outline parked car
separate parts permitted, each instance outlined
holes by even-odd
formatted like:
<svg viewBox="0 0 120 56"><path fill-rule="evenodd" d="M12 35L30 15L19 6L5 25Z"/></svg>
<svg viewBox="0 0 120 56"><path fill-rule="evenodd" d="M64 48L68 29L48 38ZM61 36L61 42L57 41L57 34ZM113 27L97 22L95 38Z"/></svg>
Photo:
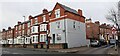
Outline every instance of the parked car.
<svg viewBox="0 0 120 56"><path fill-rule="evenodd" d="M101 43L97 40L91 40L90 45L95 47L96 45L97 47L101 46Z"/></svg>
<svg viewBox="0 0 120 56"><path fill-rule="evenodd" d="M116 40L114 39L110 39L109 42L112 46L113 45L116 43Z"/></svg>
<svg viewBox="0 0 120 56"><path fill-rule="evenodd" d="M101 44L102 45L107 45L107 43L104 39L100 39L99 41Z"/></svg>

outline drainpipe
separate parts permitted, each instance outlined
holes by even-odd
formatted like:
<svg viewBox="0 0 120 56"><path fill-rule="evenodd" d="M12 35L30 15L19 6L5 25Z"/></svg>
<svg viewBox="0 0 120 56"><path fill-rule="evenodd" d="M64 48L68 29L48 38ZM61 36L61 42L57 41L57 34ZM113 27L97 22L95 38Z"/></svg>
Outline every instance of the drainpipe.
<svg viewBox="0 0 120 56"><path fill-rule="evenodd" d="M64 13L64 26L65 38L65 42L64 47L66 45L67 47L66 35L66 25L65 14L65 10ZM67 48L66 46L65 48Z"/></svg>

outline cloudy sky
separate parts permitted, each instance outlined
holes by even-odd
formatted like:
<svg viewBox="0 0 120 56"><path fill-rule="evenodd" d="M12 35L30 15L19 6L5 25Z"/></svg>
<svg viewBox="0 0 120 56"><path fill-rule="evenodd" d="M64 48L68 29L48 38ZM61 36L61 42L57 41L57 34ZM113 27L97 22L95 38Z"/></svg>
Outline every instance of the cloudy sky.
<svg viewBox="0 0 120 56"><path fill-rule="evenodd" d="M4 29L2 28L8 29L6 28L10 26L12 27L17 24L17 21L22 21L23 23L24 18L23 20L23 16L26 16L26 20L28 20L28 16L30 15L34 16L42 13L42 10L45 8L49 10L49 11L53 9L56 3L57 2L58 2L72 8L76 10L79 9L83 10L83 15L87 18L92 18L93 22L96 21L100 21L102 23L112 23L110 22L109 21L105 19L105 15L107 14L109 9L112 8L114 8L116 6L116 2L118 2L118 0L113 0L115 1L109 0L102 0L98 1L94 0L86 0L88 1L82 0L69 1L65 1L57 0L59 1L53 0L29 0L25 1L21 0L20 1L12 0L8 1L10 0L0 0L3 2L0 2L0 24L1 22L0 27L0 29Z"/></svg>

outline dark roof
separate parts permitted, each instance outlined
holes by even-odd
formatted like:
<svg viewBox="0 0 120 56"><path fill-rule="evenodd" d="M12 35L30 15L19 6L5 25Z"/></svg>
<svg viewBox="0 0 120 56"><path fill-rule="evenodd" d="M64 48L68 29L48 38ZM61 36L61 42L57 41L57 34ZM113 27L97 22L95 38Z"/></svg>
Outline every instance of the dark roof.
<svg viewBox="0 0 120 56"><path fill-rule="evenodd" d="M79 15L77 11L71 8L66 6L59 3L57 4L60 4L62 7L63 8L67 11L71 12L75 14L78 14Z"/></svg>
<svg viewBox="0 0 120 56"><path fill-rule="evenodd" d="M33 17L34 18L35 18L42 15L53 12L51 11L50 11L46 13L42 13L38 15Z"/></svg>

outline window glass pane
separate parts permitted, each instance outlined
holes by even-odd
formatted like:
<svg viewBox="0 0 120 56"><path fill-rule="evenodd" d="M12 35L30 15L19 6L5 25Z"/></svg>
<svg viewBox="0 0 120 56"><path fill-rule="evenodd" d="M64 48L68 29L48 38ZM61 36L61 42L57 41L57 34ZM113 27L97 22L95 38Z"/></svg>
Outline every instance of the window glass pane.
<svg viewBox="0 0 120 56"><path fill-rule="evenodd" d="M56 18L59 18L60 16L60 9L56 9L58 10L55 10L55 14Z"/></svg>

